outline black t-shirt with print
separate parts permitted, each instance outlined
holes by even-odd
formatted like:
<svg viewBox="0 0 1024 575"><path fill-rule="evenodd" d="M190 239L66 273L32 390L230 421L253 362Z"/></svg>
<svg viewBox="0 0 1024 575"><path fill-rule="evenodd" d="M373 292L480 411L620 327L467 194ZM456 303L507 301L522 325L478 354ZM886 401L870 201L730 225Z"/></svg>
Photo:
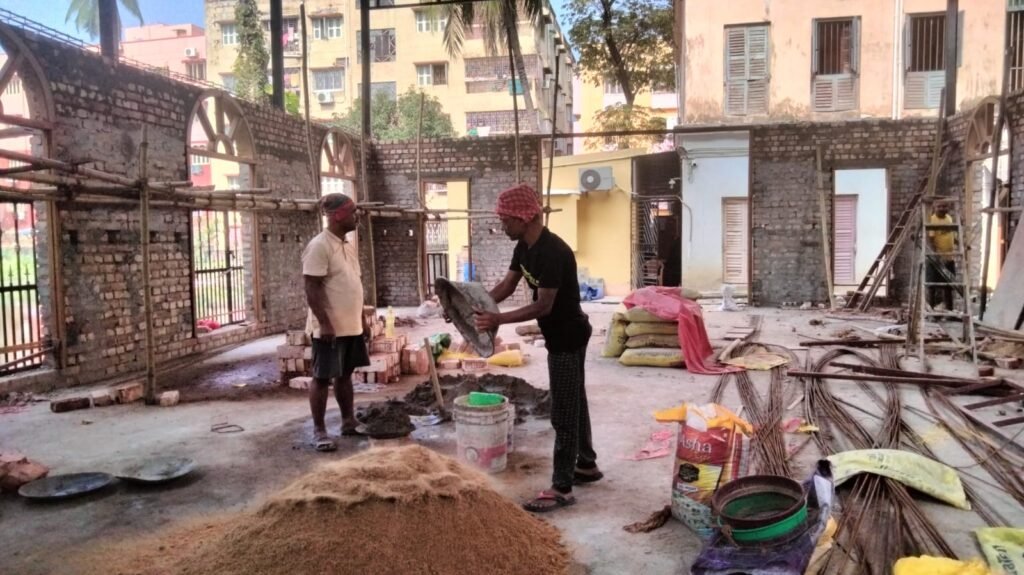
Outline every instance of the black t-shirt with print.
<svg viewBox="0 0 1024 575"><path fill-rule="evenodd" d="M558 289L550 314L538 320L548 350L558 352L573 351L586 346L592 332L588 319L581 309L576 260L572 249L558 236L544 228L537 242L530 248L525 241L519 241L514 250L510 270L521 273L526 280L533 293L533 301L537 300L539 288Z"/></svg>

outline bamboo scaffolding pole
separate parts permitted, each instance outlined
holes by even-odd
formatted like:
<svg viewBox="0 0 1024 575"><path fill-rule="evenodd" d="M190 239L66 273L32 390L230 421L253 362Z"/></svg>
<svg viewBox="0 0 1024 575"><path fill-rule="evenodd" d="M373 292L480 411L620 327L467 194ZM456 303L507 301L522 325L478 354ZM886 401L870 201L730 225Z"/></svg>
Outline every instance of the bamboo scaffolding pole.
<svg viewBox="0 0 1024 575"><path fill-rule="evenodd" d="M998 189L999 159L1002 141L1002 132L1007 112L1007 93L1009 85L1010 63L1010 46L1004 50L1003 74L997 119L993 136L992 157L992 169L989 193L989 201L988 208L982 210L985 220L986 241L981 255L982 259L982 264L979 299L979 319L983 320L987 309L989 291L988 286L988 279L993 238L993 214L998 212L997 199ZM1010 22L1007 17L1006 28L1009 33Z"/></svg>
<svg viewBox="0 0 1024 575"><path fill-rule="evenodd" d="M420 303L425 300L425 295L426 258L425 243L426 227L424 215L420 213L416 216L417 222L417 292ZM425 92L420 92L419 112L416 141L416 176L417 194L420 207L424 210L426 209L425 189L422 178L421 163L423 116L425 101Z"/></svg>
<svg viewBox="0 0 1024 575"><path fill-rule="evenodd" d="M305 3L301 2L299 7L300 11L301 33L301 59L304 106L305 113L304 122L307 151L309 159L309 165L312 175L313 185L317 198L322 195L321 186L317 158L314 154L314 150L312 142L312 133L308 76L308 63L307 30Z"/></svg>
<svg viewBox="0 0 1024 575"><path fill-rule="evenodd" d="M549 154L549 163L547 184L545 194L545 202L544 223L546 227L549 223L551 211L551 191L553 178L555 149L555 140L557 133L557 124L558 96L560 88L559 79L559 74L561 66L561 57L556 57L554 82L552 114L552 124Z"/></svg>
<svg viewBox="0 0 1024 575"><path fill-rule="evenodd" d="M830 303L830 309L835 309L836 305L834 290L832 253L829 235L829 221L827 215L827 198L824 184L823 163L823 154L820 146L818 146L816 152L817 184L819 200L819 211L822 241L822 246L828 298Z"/></svg>
<svg viewBox="0 0 1024 575"><path fill-rule="evenodd" d="M157 403L157 389L155 363L153 312L151 286L150 263L151 255L149 219L150 213L150 201L149 188L147 184L148 160L148 126L144 124L142 128L142 139L139 150L140 193L141 197L140 208L141 230L142 266L144 301L146 352L146 376L144 386L144 399L147 404L152 405Z"/></svg>

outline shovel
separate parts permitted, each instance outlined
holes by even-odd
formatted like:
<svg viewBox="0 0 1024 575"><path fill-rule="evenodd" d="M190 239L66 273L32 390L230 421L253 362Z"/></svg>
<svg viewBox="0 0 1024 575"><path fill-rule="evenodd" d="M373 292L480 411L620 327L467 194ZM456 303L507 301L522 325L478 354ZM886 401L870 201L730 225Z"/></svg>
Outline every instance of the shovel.
<svg viewBox="0 0 1024 575"><path fill-rule="evenodd" d="M431 353L429 363L429 373L436 400L438 412L442 422L451 420L451 415L446 411L442 392L436 369L436 363ZM429 338L424 338L424 345L427 350L431 350Z"/></svg>

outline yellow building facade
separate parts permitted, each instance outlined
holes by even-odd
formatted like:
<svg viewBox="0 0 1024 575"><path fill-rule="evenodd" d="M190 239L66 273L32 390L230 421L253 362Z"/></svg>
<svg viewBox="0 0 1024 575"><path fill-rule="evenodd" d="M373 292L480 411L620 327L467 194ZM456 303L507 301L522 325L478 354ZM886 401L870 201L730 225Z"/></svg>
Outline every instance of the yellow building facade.
<svg viewBox="0 0 1024 575"><path fill-rule="evenodd" d="M624 95L616 82L606 79L595 85L589 78L581 77L578 81L577 92L580 131L596 131L595 115L606 107L626 103ZM666 123L666 128L672 129L678 122L678 99L674 87L666 87L657 91L645 91L637 93L634 105L649 108L652 116L664 118Z"/></svg>
<svg viewBox="0 0 1024 575"><path fill-rule="evenodd" d="M487 55L479 26L468 31L460 58L450 58L442 40L446 23L442 7L424 7L375 10L371 14L372 90L401 95L410 87L420 88L441 101L444 111L449 114L457 135L510 133L514 130L512 90L530 89L537 117L526 116L524 96L517 96L521 131L550 133L553 118L559 132L572 131L572 84L574 59L552 11L547 7L538 25L520 22L519 35L529 78L512 87L507 54ZM311 116L320 120L345 115L361 92L359 0L305 0ZM233 0L206 0L208 79L233 89L233 67L239 48ZM301 95L301 28L298 0L283 0L285 89ZM265 29L269 31L269 0L259 1ZM557 103L553 100L556 67L561 88Z"/></svg>
<svg viewBox="0 0 1024 575"><path fill-rule="evenodd" d="M625 296L631 292L631 219L632 213L633 158L646 154L646 150L624 150L619 151L582 154L554 159L551 193L551 208L558 211L550 215L549 228L567 242L576 255L579 271L589 277L604 280L606 296ZM610 170L614 184L607 190L584 192L580 187L580 171L593 168ZM549 171L545 164L543 180L546 184Z"/></svg>

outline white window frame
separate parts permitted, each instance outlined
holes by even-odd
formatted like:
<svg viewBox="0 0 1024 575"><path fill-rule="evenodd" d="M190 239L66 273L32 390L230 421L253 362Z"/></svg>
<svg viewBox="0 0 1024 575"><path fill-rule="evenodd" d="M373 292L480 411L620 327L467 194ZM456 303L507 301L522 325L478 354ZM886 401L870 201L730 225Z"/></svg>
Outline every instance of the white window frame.
<svg viewBox="0 0 1024 575"><path fill-rule="evenodd" d="M220 24L221 34L221 43L225 46L232 46L238 44L238 36L237 25L233 22L226 22Z"/></svg>
<svg viewBox="0 0 1024 575"><path fill-rule="evenodd" d="M317 69L312 71L313 79L314 92L318 93L322 92L341 93L345 91L345 69L342 67L334 67L332 68ZM339 81L336 86L330 87L322 88L317 81L318 75L323 78L325 74L336 74Z"/></svg>
<svg viewBox="0 0 1024 575"><path fill-rule="evenodd" d="M343 37L344 17L340 15L335 16L330 16L318 17L313 19L313 33L314 39L321 40L339 39Z"/></svg>
<svg viewBox="0 0 1024 575"><path fill-rule="evenodd" d="M196 80L206 80L206 60L199 60L195 61L186 62L186 75L190 78Z"/></svg>
<svg viewBox="0 0 1024 575"><path fill-rule="evenodd" d="M233 93L237 87L236 82L236 78L234 74L221 74L221 83L224 88L228 91Z"/></svg>
<svg viewBox="0 0 1024 575"><path fill-rule="evenodd" d="M417 85L424 86L433 86L433 64L416 64Z"/></svg>

